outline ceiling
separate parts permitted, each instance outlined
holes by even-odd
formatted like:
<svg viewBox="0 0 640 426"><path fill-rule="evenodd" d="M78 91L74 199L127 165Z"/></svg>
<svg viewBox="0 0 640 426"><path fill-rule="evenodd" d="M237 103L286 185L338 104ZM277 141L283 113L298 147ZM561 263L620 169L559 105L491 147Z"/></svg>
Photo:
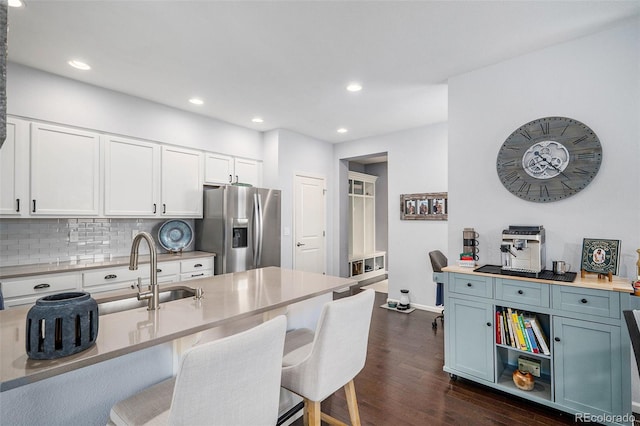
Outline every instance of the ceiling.
<svg viewBox="0 0 640 426"><path fill-rule="evenodd" d="M284 128L329 142L342 142L447 121L447 78L606 28L615 22L640 13L640 1L212 1L48 1L25 0L26 7L9 9L8 57L10 61L261 131ZM91 64L91 71L79 71L68 66L66 61L76 58ZM363 90L352 94L344 89L351 80L361 82ZM187 100L195 96L205 100L202 106L191 105ZM263 117L264 123L251 123L254 116ZM338 127L347 127L348 133L336 133Z"/></svg>

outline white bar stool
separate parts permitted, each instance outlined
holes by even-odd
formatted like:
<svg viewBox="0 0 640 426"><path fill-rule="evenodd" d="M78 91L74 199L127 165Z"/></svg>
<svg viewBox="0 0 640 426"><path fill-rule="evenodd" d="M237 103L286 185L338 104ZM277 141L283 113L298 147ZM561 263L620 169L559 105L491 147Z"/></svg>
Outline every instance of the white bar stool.
<svg viewBox="0 0 640 426"><path fill-rule="evenodd" d="M111 410L109 424L124 425L164 424L211 425L229 426L234 425L275 425L278 417L282 358L287 318L279 316L273 319L241 333L194 347L184 354L177 376L150 387L116 404Z"/></svg>
<svg viewBox="0 0 640 426"><path fill-rule="evenodd" d="M321 402L340 388L344 386L352 426L360 425L360 420L353 378L361 371L365 364L369 331L375 294L370 288L356 295L330 302L324 305L315 333L307 329L300 329L289 332L285 340L285 352L282 371L282 386L304 398L304 425L320 425L321 420L331 424L344 425L346 424L320 411Z"/></svg>

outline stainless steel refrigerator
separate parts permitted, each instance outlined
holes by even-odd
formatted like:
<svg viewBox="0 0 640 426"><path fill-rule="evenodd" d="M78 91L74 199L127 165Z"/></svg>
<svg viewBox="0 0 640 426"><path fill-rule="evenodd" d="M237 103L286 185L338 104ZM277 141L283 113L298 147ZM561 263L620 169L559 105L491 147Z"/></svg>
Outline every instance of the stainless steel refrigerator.
<svg viewBox="0 0 640 426"><path fill-rule="evenodd" d="M216 253L214 274L219 274L243 271L268 266L280 266L281 192L277 190L230 185L226 186L204 186L203 219L195 220L195 249Z"/></svg>

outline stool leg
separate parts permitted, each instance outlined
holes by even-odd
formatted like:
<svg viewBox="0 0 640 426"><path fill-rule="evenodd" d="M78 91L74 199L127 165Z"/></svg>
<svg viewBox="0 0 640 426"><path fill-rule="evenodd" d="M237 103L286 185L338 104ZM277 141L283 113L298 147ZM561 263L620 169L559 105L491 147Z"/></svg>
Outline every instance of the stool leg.
<svg viewBox="0 0 640 426"><path fill-rule="evenodd" d="M348 408L350 417L351 425L354 426L361 426L356 394L353 379L344 386Z"/></svg>
<svg viewBox="0 0 640 426"><path fill-rule="evenodd" d="M305 426L321 426L321 403L304 398L304 419L303 421Z"/></svg>

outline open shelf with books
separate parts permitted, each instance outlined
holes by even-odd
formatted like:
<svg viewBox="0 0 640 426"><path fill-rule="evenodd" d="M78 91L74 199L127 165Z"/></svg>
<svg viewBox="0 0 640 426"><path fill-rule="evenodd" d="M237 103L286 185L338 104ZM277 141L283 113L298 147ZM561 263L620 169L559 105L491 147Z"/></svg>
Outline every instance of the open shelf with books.
<svg viewBox="0 0 640 426"><path fill-rule="evenodd" d="M550 340L550 315L520 310L507 306L496 305L495 309L496 377L496 383L512 393L526 395L527 398L535 398L544 401L553 401L552 358ZM534 377L534 389L525 391L517 388L513 380L513 374L516 369L532 373Z"/></svg>

